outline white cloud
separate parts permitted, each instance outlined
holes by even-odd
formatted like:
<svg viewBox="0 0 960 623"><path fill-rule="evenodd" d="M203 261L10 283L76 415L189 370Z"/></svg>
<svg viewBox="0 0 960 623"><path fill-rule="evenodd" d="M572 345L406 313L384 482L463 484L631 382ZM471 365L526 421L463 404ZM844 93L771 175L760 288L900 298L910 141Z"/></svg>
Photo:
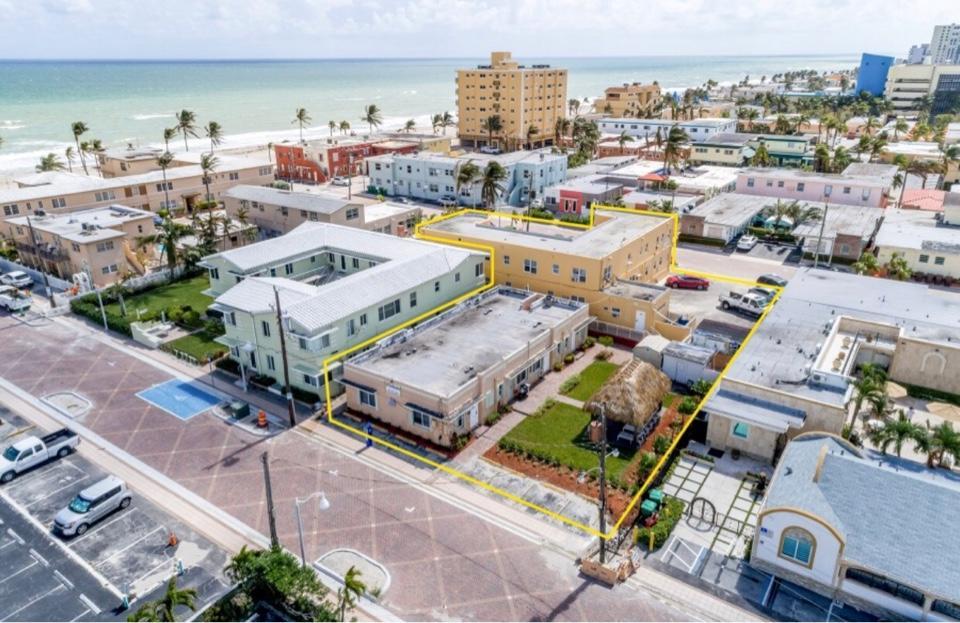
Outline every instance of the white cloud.
<svg viewBox="0 0 960 623"><path fill-rule="evenodd" d="M90 0L43 0L42 4L43 8L50 12L60 14L75 14L92 13L94 8Z"/></svg>

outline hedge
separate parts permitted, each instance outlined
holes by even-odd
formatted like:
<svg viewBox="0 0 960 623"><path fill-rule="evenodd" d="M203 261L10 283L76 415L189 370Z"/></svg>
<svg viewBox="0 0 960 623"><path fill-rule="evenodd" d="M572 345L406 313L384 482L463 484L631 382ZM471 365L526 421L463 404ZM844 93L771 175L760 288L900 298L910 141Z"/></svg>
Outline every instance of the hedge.
<svg viewBox="0 0 960 623"><path fill-rule="evenodd" d="M668 497L660 511L658 521L651 527L638 526L634 535L635 544L646 548L650 548L650 535L653 534L653 550L658 549L664 545L675 527L682 517L685 507L685 503L676 497Z"/></svg>
<svg viewBox="0 0 960 623"><path fill-rule="evenodd" d="M960 406L960 395L941 391L915 385L903 384L910 397L931 401L935 401L944 402Z"/></svg>
<svg viewBox="0 0 960 623"><path fill-rule="evenodd" d="M95 294L91 294L74 298L70 303L71 311L76 314L83 316L98 324L103 323L100 307ZM127 318L111 312L104 307L107 325L110 329L129 336L133 336L130 327L130 322ZM104 306L108 303L106 297L104 297Z"/></svg>
<svg viewBox="0 0 960 623"><path fill-rule="evenodd" d="M701 244L710 246L723 247L727 246L727 242L719 239L702 237L688 234L680 234L678 238L679 242L684 242L688 243Z"/></svg>

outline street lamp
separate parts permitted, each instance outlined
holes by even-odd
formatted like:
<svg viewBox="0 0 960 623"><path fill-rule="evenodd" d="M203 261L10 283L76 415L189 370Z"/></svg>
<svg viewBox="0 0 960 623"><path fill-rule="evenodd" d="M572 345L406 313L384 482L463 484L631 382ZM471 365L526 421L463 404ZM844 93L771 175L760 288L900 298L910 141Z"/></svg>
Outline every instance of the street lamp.
<svg viewBox="0 0 960 623"><path fill-rule="evenodd" d="M245 359L242 355L240 358L240 368L242 385L244 392L248 392L248 385L245 373ZM248 341L240 346L239 350L248 355L256 350L256 347Z"/></svg>
<svg viewBox="0 0 960 623"><path fill-rule="evenodd" d="M295 498L294 502L296 519L298 525L299 543L301 556L302 566L306 568L304 536L301 512L301 505L308 502L315 497L320 497L317 506L319 511L326 511L331 507L330 503L326 497L325 492L321 491L317 491L304 498Z"/></svg>

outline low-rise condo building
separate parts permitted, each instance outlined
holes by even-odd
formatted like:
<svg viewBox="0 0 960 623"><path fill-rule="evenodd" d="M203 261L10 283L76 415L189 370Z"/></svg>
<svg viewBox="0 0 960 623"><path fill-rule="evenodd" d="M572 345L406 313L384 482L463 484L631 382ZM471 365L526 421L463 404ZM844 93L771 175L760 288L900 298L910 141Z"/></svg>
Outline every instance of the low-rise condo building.
<svg viewBox="0 0 960 623"><path fill-rule="evenodd" d="M544 192L544 207L560 215L571 215L583 216L592 204L613 204L629 189L635 188L638 184L637 180L622 176L602 174L597 174L567 180L558 184L546 188Z"/></svg>
<svg viewBox="0 0 960 623"><path fill-rule="evenodd" d="M942 213L919 210L887 210L882 224L876 237L877 256L880 264L885 264L896 254L904 258L912 272L919 276L936 276L952 280L960 278L960 193L947 193L947 199Z"/></svg>
<svg viewBox="0 0 960 623"><path fill-rule="evenodd" d="M323 388L323 360L434 309L485 284L484 254L476 252L332 224L305 223L286 235L204 258L202 266L208 270L211 285L207 293L216 298L214 308L223 314L226 334L218 340L230 348L230 356L244 367L282 383L283 375L275 297L279 293L287 346L291 385L316 393Z"/></svg>
<svg viewBox="0 0 960 623"><path fill-rule="evenodd" d="M494 276L496 283L588 303L592 314L601 322L629 329L640 337L647 332L669 332L674 322L669 313L669 290L655 284L667 275L670 263L673 222L670 218L619 211L596 209L592 229L539 222L525 222L508 214L492 213L467 213L436 222L422 229L433 238L492 247L495 265Z"/></svg>
<svg viewBox="0 0 960 623"><path fill-rule="evenodd" d="M42 210L48 214L56 215L94 207L106 207L120 202L131 207L156 212L162 209L192 212L194 206L205 199L207 192L203 173L199 165L186 165L128 175L109 178L101 178L66 172L48 172L17 178L18 188L0 190L0 219L5 220L12 216L27 216ZM211 198L218 200L225 191L239 184L262 185L274 182L273 164L264 159L218 155L219 166L208 178Z"/></svg>
<svg viewBox="0 0 960 623"><path fill-rule="evenodd" d="M681 236L696 239L707 239L725 244L732 242L736 237L746 232L761 212L774 206L776 200L768 197L730 193L721 193L691 208L681 211L679 224Z"/></svg>
<svg viewBox="0 0 960 623"><path fill-rule="evenodd" d="M404 331L345 362L341 382L345 385L348 409L359 412L443 447L453 447L459 437L470 433L518 395L523 385L533 384L584 342L591 319L584 304L501 286L464 302L453 309L411 330Z"/></svg>
<svg viewBox="0 0 960 623"><path fill-rule="evenodd" d="M886 206L888 199L888 186L882 179L874 176L858 176L839 174L828 174L789 169L750 168L739 171L736 183L737 193L772 197L790 201L794 200L807 202L812 201L827 203L880 208Z"/></svg>
<svg viewBox="0 0 960 623"><path fill-rule="evenodd" d="M810 257L819 250L819 259L831 264L836 260L844 261L848 264L857 260L870 246L874 240L886 211L878 208L840 205L829 205L813 202L805 202L805 205L819 209L819 217L796 225L792 232L806 255Z"/></svg>
<svg viewBox="0 0 960 623"><path fill-rule="evenodd" d="M801 269L790 281L773 307L734 361L698 417L706 420L705 434L698 440L721 450L731 449L761 460L774 462L788 441L801 432L820 431L839 434L849 418L848 404L852 397L854 375L859 365L869 362L885 369L891 381L954 394L960 393L960 376L955 373L960 363L960 297L932 289L925 285L824 270Z"/></svg>
<svg viewBox="0 0 960 623"><path fill-rule="evenodd" d="M629 136L642 138L646 137L653 138L659 131L664 141L673 126L679 127L685 131L691 141L705 139L716 134L737 132L737 120L728 118L706 118L683 121L678 121L658 119L639 119L606 117L597 121L601 133L619 135L624 132Z"/></svg>
<svg viewBox="0 0 960 623"><path fill-rule="evenodd" d="M507 176L500 183L504 191L498 195L498 205L506 204L520 206L543 197L545 189L566 179L567 159L566 154L552 153L548 148L534 151L520 151L497 155L477 154L455 157L425 152L414 154L386 155L368 158L366 164L370 185L385 196L404 196L424 200L476 207L482 205L482 183L480 179L460 187L458 196L456 185L458 167L470 162L477 166L482 173L489 162L496 161L506 170Z"/></svg>
<svg viewBox="0 0 960 623"><path fill-rule="evenodd" d="M884 94L885 98L892 103L895 113L920 110L923 99L929 97L933 101L928 113L932 115L947 113L955 105L960 97L960 64L899 64L891 66L888 72Z"/></svg>
<svg viewBox="0 0 960 623"><path fill-rule="evenodd" d="M456 89L458 115L457 130L461 145L468 147L488 146L511 150L533 143L539 145L552 144L557 119L567 116L567 70L540 64L525 66L512 59L510 52L492 52L489 64L479 65L474 68L457 70ZM491 116L498 116L502 130L490 133L484 125ZM528 133L531 127L537 130L532 134Z"/></svg>
<svg viewBox="0 0 960 623"><path fill-rule="evenodd" d="M786 446L760 508L750 560L751 565L833 599L859 607L884 620L954 621L960 619L960 572L954 561L960 559L960 541L940 535L943 519L960 513L960 486L955 476L942 469L936 470L886 454L861 449L836 436L813 432L798 436Z"/></svg>
<svg viewBox="0 0 960 623"><path fill-rule="evenodd" d="M261 237L270 238L288 233L305 222L317 222L339 224L384 233L400 235L411 234L414 226L420 217L420 208L389 203L380 203L368 205L333 194L318 192L296 192L261 186L239 185L223 194L224 206L231 218L237 219L242 212L245 219L259 228Z"/></svg>
<svg viewBox="0 0 960 623"><path fill-rule="evenodd" d="M655 83L645 85L636 81L633 83L625 83L621 86L608 87L604 92L604 96L593 101L593 108L596 113L615 118L630 117L640 117L653 112L661 98L661 91L659 85Z"/></svg>
<svg viewBox="0 0 960 623"><path fill-rule="evenodd" d="M692 141L689 160L693 164L707 164L731 166L742 166L748 164L762 145L766 151L771 166L786 167L798 167L812 163L812 137L803 135L752 134L751 133L719 133L707 138Z"/></svg>
<svg viewBox="0 0 960 623"><path fill-rule="evenodd" d="M97 288L113 284L127 274L142 275L147 271L145 264L154 257L153 245L139 245L138 240L155 234L154 215L150 212L118 205L112 206L80 211L62 215L35 214L29 217L21 216L7 219L6 227L8 236L14 243L23 263L64 280L72 281L74 275L86 275L86 281Z"/></svg>

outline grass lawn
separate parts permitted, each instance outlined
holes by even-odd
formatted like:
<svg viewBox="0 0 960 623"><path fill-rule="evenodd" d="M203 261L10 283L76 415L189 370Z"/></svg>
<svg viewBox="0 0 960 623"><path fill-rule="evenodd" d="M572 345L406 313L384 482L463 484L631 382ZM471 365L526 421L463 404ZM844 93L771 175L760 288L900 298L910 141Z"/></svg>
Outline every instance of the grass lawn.
<svg viewBox="0 0 960 623"><path fill-rule="evenodd" d="M556 402L541 415L527 417L503 438L533 452L539 457L548 457L572 469L585 471L597 467L599 463L598 451L587 439L587 426L591 419L590 415L580 409L566 403ZM634 451L625 452L621 449L618 457L607 457L607 469L609 477L618 477L633 457Z"/></svg>
<svg viewBox="0 0 960 623"><path fill-rule="evenodd" d="M124 297L128 316L135 320L137 316L137 310L144 310L144 317L159 316L161 312L174 305L188 305L194 310L201 314L213 303L213 299L201 293L209 287L209 280L205 273L190 278L154 288L141 294L128 295ZM119 315L120 311L119 301L105 306L107 310Z"/></svg>
<svg viewBox="0 0 960 623"><path fill-rule="evenodd" d="M595 361L588 366L581 372L577 375L580 380L576 386L563 394L578 401L586 401L602 386L604 382L618 370L619 366L615 364L605 361Z"/></svg>
<svg viewBox="0 0 960 623"><path fill-rule="evenodd" d="M216 357L227 352L227 347L217 342L213 341L217 334L212 334L203 329L193 334L187 335L167 343L163 346L181 351L194 357L198 362L202 363L213 357Z"/></svg>

